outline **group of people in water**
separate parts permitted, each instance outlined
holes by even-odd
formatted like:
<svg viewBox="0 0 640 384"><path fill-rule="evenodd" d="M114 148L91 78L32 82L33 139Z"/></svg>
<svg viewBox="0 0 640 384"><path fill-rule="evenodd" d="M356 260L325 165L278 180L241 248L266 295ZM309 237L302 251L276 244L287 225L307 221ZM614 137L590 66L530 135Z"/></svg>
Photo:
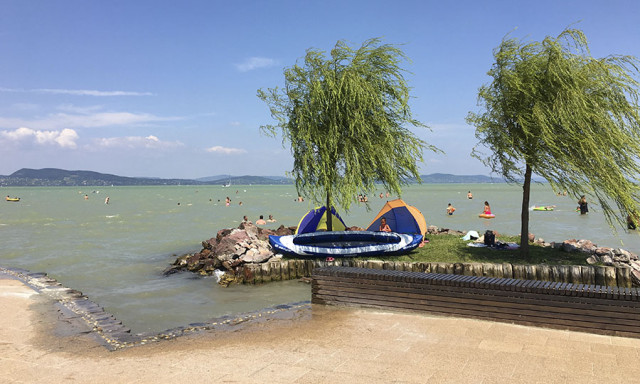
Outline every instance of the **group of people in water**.
<svg viewBox="0 0 640 384"><path fill-rule="evenodd" d="M486 215L492 215L490 204L486 200L484 203L483 214ZM456 208L450 203L449 202L446 208L446 214L450 216L453 215L456 210ZM473 199L473 195L471 191L468 191L467 195L467 199L471 200Z"/></svg>
<svg viewBox="0 0 640 384"><path fill-rule="evenodd" d="M368 196L365 194L358 194L356 198L357 203L358 202L365 203L369 201ZM379 197L380 199L387 198L390 196L389 192L384 193L380 192Z"/></svg>
<svg viewBox="0 0 640 384"><path fill-rule="evenodd" d="M588 205L585 194L578 200L578 205L575 211L579 211L581 215L587 214L589 212ZM631 214L627 217L627 221L629 229L635 229L636 224L639 220L638 218L634 219ZM484 202L483 215L493 215L490 205L487 200ZM446 208L446 215L452 215L457 210L450 202ZM473 199L473 194L468 190L467 197L469 200ZM635 216L640 216L639 214ZM635 228L630 228L633 226Z"/></svg>
<svg viewBox="0 0 640 384"><path fill-rule="evenodd" d="M276 222L276 221L271 214L267 217L269 218L265 220L263 215L260 215L258 220L256 220L255 224L258 225L265 225L268 223ZM245 215L243 217L243 222L249 222L251 221L247 218L249 217Z"/></svg>

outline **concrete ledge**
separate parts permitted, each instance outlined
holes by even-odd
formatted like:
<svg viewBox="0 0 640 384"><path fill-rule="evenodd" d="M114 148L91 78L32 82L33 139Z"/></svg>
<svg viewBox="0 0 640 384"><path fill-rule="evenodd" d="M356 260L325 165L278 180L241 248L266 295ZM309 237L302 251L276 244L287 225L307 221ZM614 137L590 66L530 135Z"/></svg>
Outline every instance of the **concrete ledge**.
<svg viewBox="0 0 640 384"><path fill-rule="evenodd" d="M407 310L462 317L476 318L552 328L574 330L602 334L640 338L640 290L636 288L617 287L480 276L472 276L344 267L323 267L312 270L312 303L332 305L361 306L397 310Z"/></svg>

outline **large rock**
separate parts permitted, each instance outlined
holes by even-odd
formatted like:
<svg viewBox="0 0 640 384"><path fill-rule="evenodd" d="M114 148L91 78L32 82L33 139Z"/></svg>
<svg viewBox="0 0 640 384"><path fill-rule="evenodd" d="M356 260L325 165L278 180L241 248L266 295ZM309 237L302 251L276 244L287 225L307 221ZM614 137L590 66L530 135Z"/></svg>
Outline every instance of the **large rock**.
<svg viewBox="0 0 640 384"><path fill-rule="evenodd" d="M237 250L236 245L241 242L249 240L250 238L246 231L240 230L235 230L230 232L227 236L222 238L216 245L212 252L216 255L233 254Z"/></svg>
<svg viewBox="0 0 640 384"><path fill-rule="evenodd" d="M258 237L258 227L251 222L242 222L237 229L244 230L249 237L249 238L253 239L257 239Z"/></svg>
<svg viewBox="0 0 640 384"><path fill-rule="evenodd" d="M612 266L614 265L614 261L612 257L608 255L604 255L606 256L602 256L600 259L603 264L608 266Z"/></svg>
<svg viewBox="0 0 640 384"><path fill-rule="evenodd" d="M586 260L587 263L591 265L598 264L596 263L600 262L600 261L597 255L590 255Z"/></svg>
<svg viewBox="0 0 640 384"><path fill-rule="evenodd" d="M636 270L632 270L631 272L631 276L632 282L635 286L640 286L640 271Z"/></svg>
<svg viewBox="0 0 640 384"><path fill-rule="evenodd" d="M578 249L577 241L574 239L570 239L572 240L565 240L562 244L562 250L569 253L577 251Z"/></svg>
<svg viewBox="0 0 640 384"><path fill-rule="evenodd" d="M269 260L273 256L273 252L264 248L260 247L258 248L254 248L250 249L242 256L242 260L246 263L263 263Z"/></svg>
<svg viewBox="0 0 640 384"><path fill-rule="evenodd" d="M286 227L283 225L277 228L276 233L277 236L293 235L295 232L297 228L298 227Z"/></svg>
<svg viewBox="0 0 640 384"><path fill-rule="evenodd" d="M590 254L594 252L597 248L597 247L594 243L589 240L582 239L577 242L580 251L584 253L588 253Z"/></svg>

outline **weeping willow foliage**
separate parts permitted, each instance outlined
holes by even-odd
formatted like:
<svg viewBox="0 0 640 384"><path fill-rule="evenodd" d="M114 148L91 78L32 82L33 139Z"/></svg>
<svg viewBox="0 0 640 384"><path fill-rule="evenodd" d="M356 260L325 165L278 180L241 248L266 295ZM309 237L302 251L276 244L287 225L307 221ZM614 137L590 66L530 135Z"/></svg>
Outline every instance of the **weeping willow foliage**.
<svg viewBox="0 0 640 384"><path fill-rule="evenodd" d="M438 150L414 135L405 125L428 128L412 116L409 104L410 94L400 64L407 59L402 51L393 45L381 44L380 39L372 39L363 43L359 49L354 50L343 41L338 41L327 58L323 52L311 49L307 50L304 61L284 70L285 87L258 91L258 97L268 104L272 116L279 124L262 126L262 131L273 136L282 131L283 143L290 142L294 161L292 173L298 193L328 205L337 204L347 210L357 194L375 190L374 183L381 182L388 191L401 195L401 187L409 177L419 179L417 163L423 161L423 149Z"/></svg>
<svg viewBox="0 0 640 384"><path fill-rule="evenodd" d="M638 100L638 60L631 56L610 56L598 59L591 57L585 35L579 30L567 29L556 38L547 37L541 42L522 43L514 39L504 39L498 48L494 50L495 63L488 73L494 80L479 89L479 105L484 107L483 113L468 113L467 122L475 126L478 145L474 148L473 155L512 182L524 176L522 218L523 254L528 255L527 243L529 187L532 173L544 177L556 191L566 190L575 197L584 194L598 202L613 229L616 223L625 224L627 214L638 212L639 188L640 122ZM479 150L480 145L490 149L492 153L487 156Z"/></svg>

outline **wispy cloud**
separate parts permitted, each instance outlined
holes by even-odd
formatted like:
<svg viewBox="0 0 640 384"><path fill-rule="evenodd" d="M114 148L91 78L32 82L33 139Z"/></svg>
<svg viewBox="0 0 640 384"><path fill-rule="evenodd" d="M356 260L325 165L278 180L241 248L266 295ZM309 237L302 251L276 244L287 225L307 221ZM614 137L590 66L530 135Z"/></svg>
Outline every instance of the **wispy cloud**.
<svg viewBox="0 0 640 384"><path fill-rule="evenodd" d="M86 106L78 106L71 104L63 104L56 107L56 110L64 112L71 113L86 115L97 112L103 109L104 107L100 105Z"/></svg>
<svg viewBox="0 0 640 384"><path fill-rule="evenodd" d="M31 145L35 144L39 145L48 146L52 145L66 148L73 149L77 147L77 141L79 137L76 131L72 129L52 130L36 130L24 127L21 127L15 130L10 130L0 131L0 140L8 144L15 143L25 145Z"/></svg>
<svg viewBox="0 0 640 384"><path fill-rule="evenodd" d="M227 155L242 154L247 152L246 150L242 149L235 148L231 148L219 146L212 146L214 147L207 148L206 151L209 152L215 153L219 153Z"/></svg>
<svg viewBox="0 0 640 384"><path fill-rule="evenodd" d="M4 127L8 128L26 126L38 129L88 128L129 125L137 125L160 122L182 120L178 117L161 117L145 113L117 112L107 112L91 113L91 108L83 110L76 109L74 113L58 113L52 114L40 119L29 120L27 119L0 117L0 127Z"/></svg>
<svg viewBox="0 0 640 384"><path fill-rule="evenodd" d="M243 62L238 64L236 64L236 68L241 72L245 72L250 71L261 68L265 68L275 66L278 64L278 61L273 59L262 57L250 57Z"/></svg>
<svg viewBox="0 0 640 384"><path fill-rule="evenodd" d="M95 145L100 148L110 148L133 149L138 149L142 148L147 149L171 149L185 146L184 144L178 141L164 141L153 135L150 135L145 137L139 136L116 137L108 138L101 138L95 139Z"/></svg>
<svg viewBox="0 0 640 384"><path fill-rule="evenodd" d="M0 87L0 92L15 92L28 93L51 94L60 94L82 96L107 97L122 96L152 96L155 94L148 92L118 91L83 90L73 89L51 89L47 88L35 89L16 89Z"/></svg>

